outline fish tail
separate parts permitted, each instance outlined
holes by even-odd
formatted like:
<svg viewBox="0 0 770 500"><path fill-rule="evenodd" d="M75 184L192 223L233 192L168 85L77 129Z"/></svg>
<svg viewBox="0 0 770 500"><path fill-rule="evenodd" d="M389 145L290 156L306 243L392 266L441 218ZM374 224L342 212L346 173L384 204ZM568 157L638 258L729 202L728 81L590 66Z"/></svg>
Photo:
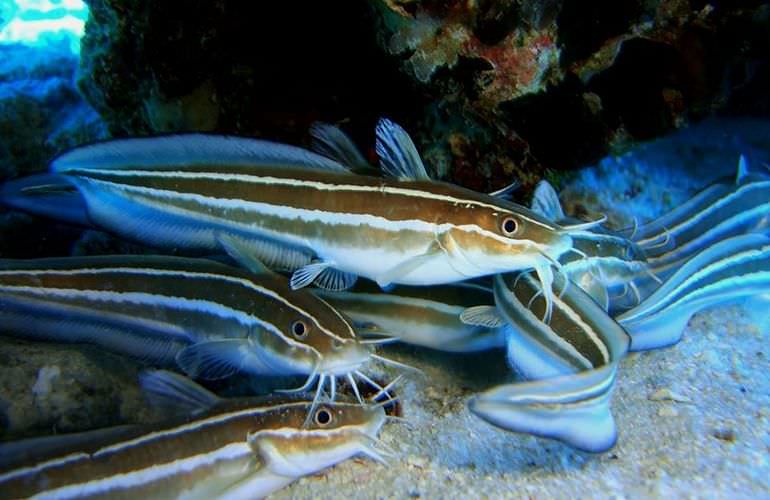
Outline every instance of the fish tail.
<svg viewBox="0 0 770 500"><path fill-rule="evenodd" d="M60 221L76 225L88 227L92 225L87 215L86 204L73 183L63 176L55 174L39 174L9 181L0 186L0 204L15 209Z"/></svg>

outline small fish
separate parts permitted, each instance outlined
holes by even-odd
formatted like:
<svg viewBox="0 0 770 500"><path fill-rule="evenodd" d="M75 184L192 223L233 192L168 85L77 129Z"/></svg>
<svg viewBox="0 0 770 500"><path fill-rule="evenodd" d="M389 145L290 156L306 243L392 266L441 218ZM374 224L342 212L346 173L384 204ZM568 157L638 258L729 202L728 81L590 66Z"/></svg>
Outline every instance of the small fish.
<svg viewBox="0 0 770 500"><path fill-rule="evenodd" d="M353 375L357 374L368 383L369 379L360 371L373 356L386 363L391 361L373 354L372 347L358 338L350 322L333 307L306 290L292 290L284 277L263 269L250 272L205 259L156 256L109 256L28 260L0 260L0 332L32 339L94 344L122 354L133 356L158 366L177 366L193 378L218 379L240 372L256 375L308 375L303 391L318 379L318 399L328 382L333 400L337 377L343 377L357 390Z"/></svg>
<svg viewBox="0 0 770 500"><path fill-rule="evenodd" d="M605 310L614 314L637 305L641 300L636 282L643 277L657 278L650 271L645 252L634 242L595 223L590 223L589 229L569 231L574 245L558 259L562 266L560 271L597 301ZM532 201L532 209L562 226L578 225L582 222L567 217L564 213L557 194L551 185L546 181L542 181L537 185Z"/></svg>
<svg viewBox="0 0 770 500"><path fill-rule="evenodd" d="M323 404L312 410L313 402L297 398L267 399L244 398L224 400L181 376L169 372L155 371L142 374L142 385L150 395L178 405L185 410L186 415L155 425L125 426L109 430L0 445L0 451L5 457L16 456L14 464L0 468L0 498L108 498L145 499L164 498L211 499L262 498L303 476L313 474L361 453L382 462L387 452L378 449L377 433L387 419L381 405L363 405L340 402ZM304 425L308 411L314 412L310 425Z"/></svg>
<svg viewBox="0 0 770 500"><path fill-rule="evenodd" d="M393 284L430 285L443 284L506 271L534 268L544 283L550 283L554 262L572 246L568 228L563 228L512 202L430 179L408 134L395 124L383 119L377 128L377 149L386 178L355 175L341 164L320 155L289 146L249 139L191 134L152 138L121 139L78 148L53 159L50 170L73 184L85 200L89 221L126 238L156 246L216 253L228 250L221 237L237 240L246 251L234 256L247 269L257 259L272 269L291 271L293 289L313 283L328 289L348 289L359 275L370 278L383 287Z"/></svg>
<svg viewBox="0 0 770 500"><path fill-rule="evenodd" d="M535 435L560 441L579 450L597 453L611 449L617 441L617 428L609 407L612 391L616 377L618 363L614 362L595 369L558 377L499 386L473 397L468 403L470 411L480 418L504 430Z"/></svg>
<svg viewBox="0 0 770 500"><path fill-rule="evenodd" d="M461 283L431 287L395 286L386 293L372 282L359 281L351 290L343 291L312 290L318 295L352 319L360 335L367 333L387 336L401 342L448 352L472 352L505 346L505 337L503 329L464 324L460 319L461 312L472 305L495 304L491 288L469 283Z"/></svg>
<svg viewBox="0 0 770 500"><path fill-rule="evenodd" d="M631 335L631 350L636 351L664 347L678 342L689 319L696 312L704 308L770 292L770 237L760 234L753 233L725 239L706 248L688 260L659 288L635 308L618 316L617 320Z"/></svg>

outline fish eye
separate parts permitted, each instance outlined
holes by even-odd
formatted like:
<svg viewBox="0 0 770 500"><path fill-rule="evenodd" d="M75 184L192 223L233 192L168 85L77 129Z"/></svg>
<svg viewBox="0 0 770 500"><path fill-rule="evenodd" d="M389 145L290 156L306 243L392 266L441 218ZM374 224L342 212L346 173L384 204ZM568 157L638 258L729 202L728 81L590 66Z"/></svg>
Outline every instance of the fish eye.
<svg viewBox="0 0 770 500"><path fill-rule="evenodd" d="M513 217L509 216L502 220L502 222L500 227L502 232L505 236L511 236L517 232L519 226L517 221Z"/></svg>
<svg viewBox="0 0 770 500"><path fill-rule="evenodd" d="M315 423L319 426L323 427L327 426L332 423L332 414L326 408L321 408L316 411L314 418Z"/></svg>
<svg viewBox="0 0 770 500"><path fill-rule="evenodd" d="M333 350L338 350L342 348L343 344L344 343L340 340L336 338L333 338L331 342L331 346Z"/></svg>
<svg viewBox="0 0 770 500"><path fill-rule="evenodd" d="M305 322L301 320L297 320L292 323L291 327L291 331L293 335L297 338L301 339L306 337L309 329Z"/></svg>

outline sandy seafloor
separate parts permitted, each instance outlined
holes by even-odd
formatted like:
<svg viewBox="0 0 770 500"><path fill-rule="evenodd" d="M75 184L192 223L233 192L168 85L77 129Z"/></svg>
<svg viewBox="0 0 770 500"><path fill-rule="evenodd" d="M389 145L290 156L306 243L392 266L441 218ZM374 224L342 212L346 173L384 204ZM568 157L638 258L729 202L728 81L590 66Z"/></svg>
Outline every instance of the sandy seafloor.
<svg viewBox="0 0 770 500"><path fill-rule="evenodd" d="M498 382L505 370L502 352L460 357L428 354L424 351L400 349L394 358L421 366L426 375L412 377L400 391L408 424L386 424L380 437L398 453L386 467L363 458L344 463L319 476L304 478L277 494L274 498L502 498L662 498L679 497L718 498L770 498L770 365L767 345L770 335L753 324L742 306L724 306L694 315L681 342L672 348L631 355L622 362L612 405L620 436L616 447L605 454L581 453L555 441L503 432L473 417L464 404L469 395Z"/></svg>

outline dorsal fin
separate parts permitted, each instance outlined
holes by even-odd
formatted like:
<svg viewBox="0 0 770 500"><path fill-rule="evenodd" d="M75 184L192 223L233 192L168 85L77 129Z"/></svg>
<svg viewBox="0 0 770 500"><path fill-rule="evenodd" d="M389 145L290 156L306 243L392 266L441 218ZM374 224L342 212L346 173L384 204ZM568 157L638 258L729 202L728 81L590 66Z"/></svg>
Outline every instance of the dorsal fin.
<svg viewBox="0 0 770 500"><path fill-rule="evenodd" d="M736 175L736 184L740 185L749 174L749 170L747 161L745 155L741 154L739 157Z"/></svg>
<svg viewBox="0 0 770 500"><path fill-rule="evenodd" d="M140 387L151 404L172 410L181 414L193 415L212 408L221 401L219 397L186 377L166 370L147 370L139 374Z"/></svg>
<svg viewBox="0 0 770 500"><path fill-rule="evenodd" d="M353 169L368 169L372 167L352 141L339 127L331 124L320 122L315 122L310 129L310 134L312 138L311 149L315 152Z"/></svg>
<svg viewBox="0 0 770 500"><path fill-rule="evenodd" d="M262 140L242 137L193 133L153 137L118 139L82 146L64 153L53 160L50 166L52 172L65 173L73 169L105 168L114 169L137 167L188 166L202 163L216 165L247 165L296 166L340 172L348 172L347 168L338 162L299 147Z"/></svg>
<svg viewBox="0 0 770 500"><path fill-rule="evenodd" d="M408 133L400 126L385 118L381 118L376 128L376 151L380 159L380 166L385 175L391 177L403 180L431 180L416 148Z"/></svg>
<svg viewBox="0 0 770 500"><path fill-rule="evenodd" d="M491 196L508 201L512 201L512 195L520 186L520 184L516 179L509 184L497 190L487 193Z"/></svg>
<svg viewBox="0 0 770 500"><path fill-rule="evenodd" d="M564 219L565 217L558 195L550 183L545 180L541 180L537 185L533 194L531 205L531 210L539 214L552 221L558 221Z"/></svg>

